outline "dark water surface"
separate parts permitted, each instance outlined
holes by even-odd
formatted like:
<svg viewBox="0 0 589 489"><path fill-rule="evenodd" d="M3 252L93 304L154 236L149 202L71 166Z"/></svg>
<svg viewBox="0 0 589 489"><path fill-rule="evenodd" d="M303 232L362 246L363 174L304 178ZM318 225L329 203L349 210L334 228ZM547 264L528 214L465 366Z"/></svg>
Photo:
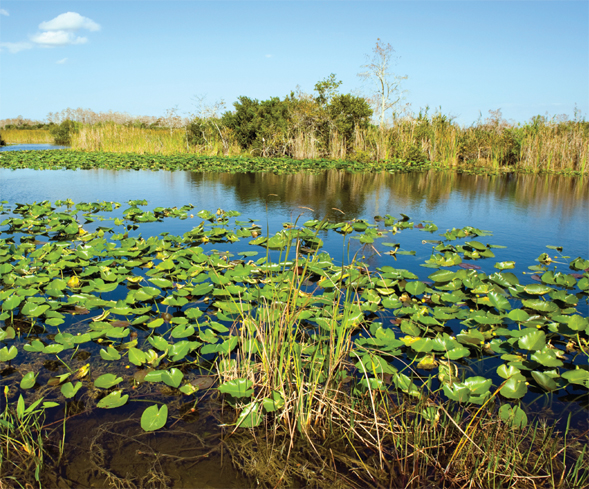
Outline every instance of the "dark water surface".
<svg viewBox="0 0 589 489"><path fill-rule="evenodd" d="M402 249L416 251L416 256L393 257L381 253L391 248L362 248L358 241L350 240L353 252L360 251L371 266L389 265L412 270L423 281L433 270L417 265L429 258L433 247L421 240L436 239L448 229L469 226L492 231L494 236L479 238L483 242L508 247L494 250L496 258L477 261L485 273L493 273L496 261L515 260L515 272L521 277L541 253L550 252L545 245L562 246L564 256L589 258L589 196L587 180L557 176L509 175L487 177L438 172L411 174L354 174L332 171L317 175L229 174L150 171L66 170L48 171L0 169L0 199L10 204L71 199L75 202L113 201L124 203L132 199L147 199L146 208L181 206L190 203L195 206L194 215L203 208L213 212L218 208L241 211L242 218L257 219L263 230L268 225L272 234L282 228L282 223L327 218L340 221L361 218L373 222L375 216L407 214L413 222L433 221L440 229L432 234L415 230L403 232L384 240L400 242ZM210 399L198 407L182 428L192 434L175 437L173 428L161 433L145 433L138 427L137 416L145 407L142 402L132 403L115 413L105 410L91 417L81 414L67 421L67 441L73 447L57 485L73 483L84 488L109 483L109 475L98 468L107 466L113 475L132 474L136 483L147 484L149 477L171 477L159 481L161 486L190 487L243 487L253 485L236 473L218 448L222 431L218 399ZM201 221L196 218L167 220L163 223L141 224L139 231L144 236L155 233L183 234ZM320 234L327 252L342 259L342 236L335 234ZM252 250L245 239L233 245L224 245L233 251ZM580 313L587 317L587 304L579 304ZM191 409L178 399L179 411Z"/></svg>

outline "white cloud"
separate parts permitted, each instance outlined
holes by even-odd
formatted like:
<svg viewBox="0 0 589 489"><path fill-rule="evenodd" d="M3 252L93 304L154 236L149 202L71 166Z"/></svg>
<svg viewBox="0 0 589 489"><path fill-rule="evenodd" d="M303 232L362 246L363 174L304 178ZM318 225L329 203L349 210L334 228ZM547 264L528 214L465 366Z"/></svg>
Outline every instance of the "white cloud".
<svg viewBox="0 0 589 489"><path fill-rule="evenodd" d="M68 58L64 58L62 59L57 61L56 64L63 64L67 62Z"/></svg>
<svg viewBox="0 0 589 489"><path fill-rule="evenodd" d="M39 29L47 31L59 31L68 30L72 31L82 29L86 29L92 31L98 31L102 28L99 24L88 18L74 12L66 12L68 13L61 14L53 19L39 24Z"/></svg>
<svg viewBox="0 0 589 489"><path fill-rule="evenodd" d="M0 15L9 16L8 10L7 12L5 9L4 9L0 9Z"/></svg>
<svg viewBox="0 0 589 489"><path fill-rule="evenodd" d="M26 42L18 42L14 43L8 42L4 42L0 43L0 48L5 49L12 53L16 53L25 50L30 49L34 46L30 43Z"/></svg>
<svg viewBox="0 0 589 489"><path fill-rule="evenodd" d="M56 31L48 31L39 33L31 37L32 42L42 47L53 47L85 43L89 40L84 37L76 37L73 33L62 30L58 30Z"/></svg>

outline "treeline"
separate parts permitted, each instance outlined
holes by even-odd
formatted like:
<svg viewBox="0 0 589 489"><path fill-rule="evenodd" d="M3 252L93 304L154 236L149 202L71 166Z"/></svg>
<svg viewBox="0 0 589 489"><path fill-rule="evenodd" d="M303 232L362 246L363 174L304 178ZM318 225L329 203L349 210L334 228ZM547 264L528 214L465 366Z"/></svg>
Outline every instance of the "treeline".
<svg viewBox="0 0 589 489"><path fill-rule="evenodd" d="M201 103L196 114L189 118L180 117L176 109L169 110L164 117L142 119L114 112L98 113L82 109L68 110L50 115L47 127L56 143L69 145L76 150L172 154L180 152L213 155L307 158L323 158L369 162L387 160L419 162L428 161L444 166L472 165L540 170L568 170L586 172L589 153L589 123L577 112L571 121L565 116L554 117L536 116L524 123L510 123L503 118L499 109L469 126L460 126L448 115L425 108L416 113L393 117L388 124L375 125L370 100L356 95L338 93L340 82L332 75L316 84L313 93L293 92L283 98L275 97L260 101L246 96L239 97L229 112L222 102L211 106ZM6 141L12 142L10 131L2 131Z"/></svg>

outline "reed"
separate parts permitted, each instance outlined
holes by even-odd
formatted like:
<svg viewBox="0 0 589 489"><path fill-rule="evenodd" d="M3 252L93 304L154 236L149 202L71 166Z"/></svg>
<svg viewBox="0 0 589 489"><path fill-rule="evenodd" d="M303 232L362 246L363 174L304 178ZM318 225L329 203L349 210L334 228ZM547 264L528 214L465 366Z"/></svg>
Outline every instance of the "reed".
<svg viewBox="0 0 589 489"><path fill-rule="evenodd" d="M6 142L8 144L52 144L54 140L48 129L2 129L2 137Z"/></svg>
<svg viewBox="0 0 589 489"><path fill-rule="evenodd" d="M360 329L358 318L362 314L358 298L362 291L346 285L369 273L355 258L342 265L336 281L332 283L332 309L320 318L313 317L320 327L310 333L304 321L313 315L313 294L304 290L305 278L321 259L316 257L307 260L289 259L288 249L279 262L292 269L282 283L276 284L260 269L258 290L254 292L258 305L255 311L244 310L238 298L234 303L240 316L232 332L245 347L237 354L229 352L220 356L217 364L221 386L241 383L243 393L256 391L256 397L241 401L239 395L228 397L230 404L242 413L235 420L235 427L259 429L255 437L243 437L236 431L226 439L234 464L265 487L289 486L296 478L311 486L340 485L347 487L464 487L553 488L584 487L589 481L589 461L586 455L587 433L573 432L568 424L563 433L539 418L527 426L510 425L496 413L500 404L495 394L480 408L444 400L430 378L419 377L409 364L399 373L389 374L351 339L356 334L371 338L372 331ZM404 393L388 389L391 382L400 387L402 376L410 383L417 382L419 386ZM294 256L299 257L301 242L294 246Z"/></svg>

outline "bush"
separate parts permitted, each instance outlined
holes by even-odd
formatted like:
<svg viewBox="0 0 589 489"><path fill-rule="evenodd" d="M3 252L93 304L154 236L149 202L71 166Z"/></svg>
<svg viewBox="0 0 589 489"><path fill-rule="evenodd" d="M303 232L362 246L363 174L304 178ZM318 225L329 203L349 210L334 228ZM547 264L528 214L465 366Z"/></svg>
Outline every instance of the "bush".
<svg viewBox="0 0 589 489"><path fill-rule="evenodd" d="M61 124L53 126L50 130L50 134L54 137L54 143L61 145L71 145L71 137L73 133L78 133L81 125L80 123L69 120L64 120Z"/></svg>

